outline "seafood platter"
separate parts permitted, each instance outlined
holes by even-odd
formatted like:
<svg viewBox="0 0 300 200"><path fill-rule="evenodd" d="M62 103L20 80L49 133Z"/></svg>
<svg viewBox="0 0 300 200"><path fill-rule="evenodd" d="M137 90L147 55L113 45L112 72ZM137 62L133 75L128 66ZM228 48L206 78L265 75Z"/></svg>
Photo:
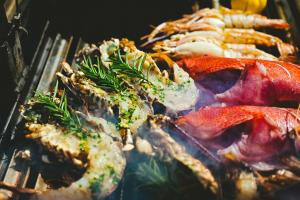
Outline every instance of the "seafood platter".
<svg viewBox="0 0 300 200"><path fill-rule="evenodd" d="M13 113L17 118L9 122L7 132L14 130L12 134L1 138L2 143L12 139L15 145L6 147L1 164L0 199L58 200L88 200L105 199L109 200L192 199L219 200L300 199L300 109L300 71L298 47L292 27L286 18L274 18L219 6L214 8L197 8L191 13L182 13L181 17L162 21L138 41L125 38L110 37L98 43L89 43L79 40L72 60L67 59L72 39L65 39L59 34L54 40L40 44L43 49L51 42L48 60L44 58L46 68L36 69L39 78L33 78L26 97ZM272 34L272 30L284 33L284 37Z"/></svg>

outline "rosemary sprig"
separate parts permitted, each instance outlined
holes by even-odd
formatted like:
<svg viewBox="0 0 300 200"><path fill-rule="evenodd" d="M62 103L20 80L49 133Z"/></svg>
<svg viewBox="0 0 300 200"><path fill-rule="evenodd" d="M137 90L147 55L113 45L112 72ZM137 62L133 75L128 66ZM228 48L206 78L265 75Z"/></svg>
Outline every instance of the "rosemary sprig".
<svg viewBox="0 0 300 200"><path fill-rule="evenodd" d="M139 57L133 61L133 65L128 62L128 53L127 51L125 55L121 55L120 49L118 49L111 57L110 55L110 60L112 63L110 67L111 69L117 73L126 75L131 78L136 78L143 82L150 83L147 76L143 73L143 67L147 56L145 53L144 55ZM125 57L125 59L121 58L124 57Z"/></svg>
<svg viewBox="0 0 300 200"><path fill-rule="evenodd" d="M199 182L195 176L189 171L180 167L177 162L172 162L172 163L160 161L153 158L149 158L151 159L140 162L135 170L134 174L137 179L138 183L136 190L141 191L142 193L146 192L146 195L150 195L152 198L150 199L166 199L181 200L188 199L190 200L193 196L197 197L200 193L204 193L199 190Z"/></svg>
<svg viewBox="0 0 300 200"><path fill-rule="evenodd" d="M81 70L85 75L88 78L95 82L97 85L105 90L113 91L117 92L121 92L121 93L126 90L126 88L123 81L118 77L117 76L114 71L105 67L100 60L99 56L95 56L96 60L96 62L94 58L93 60L91 56L84 56L82 61L81 64Z"/></svg>
<svg viewBox="0 0 300 200"><path fill-rule="evenodd" d="M68 102L64 90L60 98L60 101L57 97L57 84L54 91L54 92L52 96L43 94L44 93L38 92L36 94L31 101L33 101L35 105L39 105L40 106L46 111L50 118L64 127L69 131L76 134L81 137L81 135L86 133L79 118L76 114L71 112L68 106Z"/></svg>
<svg viewBox="0 0 300 200"><path fill-rule="evenodd" d="M138 188L151 187L163 188L164 187L171 187L168 189L175 190L176 190L174 184L174 180L172 180L171 174L167 167L162 164L160 164L153 158L148 161L139 164L139 165L135 173L137 177L137 178L142 184L138 186Z"/></svg>

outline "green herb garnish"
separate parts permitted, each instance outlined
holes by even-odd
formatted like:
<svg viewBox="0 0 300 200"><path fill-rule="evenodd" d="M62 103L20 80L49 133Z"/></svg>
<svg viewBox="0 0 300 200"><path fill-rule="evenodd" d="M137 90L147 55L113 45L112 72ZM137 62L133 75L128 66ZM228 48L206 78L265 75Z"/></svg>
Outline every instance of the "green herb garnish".
<svg viewBox="0 0 300 200"><path fill-rule="evenodd" d="M135 170L134 174L137 179L138 183L136 190L141 192L143 194L150 195L151 199L155 199L162 200L166 199L179 200L185 200L198 199L193 197L199 197L199 194L204 194L200 184L198 180L191 171L187 170L186 168L175 162L165 162L150 158L138 164L137 168ZM208 197L208 199L214 199Z"/></svg>
<svg viewBox="0 0 300 200"><path fill-rule="evenodd" d="M67 98L64 90L60 98L57 98L57 93L58 83L55 88L54 92L52 96L43 94L44 93L38 92L36 94L32 100L35 105L37 105L41 106L43 110L45 110L49 117L51 119L58 123L68 130L70 132L75 133L81 136L82 138L82 134L84 135L87 131L83 130L83 126L79 118L75 113L71 112L68 106L68 103Z"/></svg>
<svg viewBox="0 0 300 200"><path fill-rule="evenodd" d="M173 186L172 181L173 183L172 177L171 179L170 174L166 166L164 165L159 164L155 159L151 159L147 162L140 163L135 174L140 182L144 183L138 187L154 187L156 186L159 187L167 186L165 185Z"/></svg>
<svg viewBox="0 0 300 200"><path fill-rule="evenodd" d="M119 78L113 70L105 67L100 60L99 56L94 56L95 60L94 58L93 60L91 56L84 56L82 61L80 65L81 69L81 70L85 75L88 78L95 82L97 85L105 90L113 91L118 92L123 92L127 89L126 88L123 81Z"/></svg>
<svg viewBox="0 0 300 200"><path fill-rule="evenodd" d="M143 73L143 67L147 56L145 53L144 55L139 57L132 62L132 64L129 63L128 58L128 53L127 51L125 55L121 55L121 52L119 48L115 53L110 56L110 60L112 63L110 67L112 70L119 74L127 75L128 77L132 78L136 78L138 79L142 82L150 83L147 76ZM125 57L125 59L121 58L124 57Z"/></svg>

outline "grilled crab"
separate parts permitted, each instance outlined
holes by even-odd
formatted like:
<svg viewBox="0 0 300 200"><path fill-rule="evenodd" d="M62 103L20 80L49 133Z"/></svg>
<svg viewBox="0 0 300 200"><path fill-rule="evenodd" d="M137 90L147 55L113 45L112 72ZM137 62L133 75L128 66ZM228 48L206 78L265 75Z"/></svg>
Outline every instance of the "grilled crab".
<svg viewBox="0 0 300 200"><path fill-rule="evenodd" d="M130 132L135 132L139 126L146 119L148 114L153 112L146 102L138 97L137 93L133 90L126 91L128 93L123 95L115 92L110 93L100 88L93 82L85 77L84 74L79 71L74 71L67 63L63 63L62 67L65 73L66 74L57 73L58 76L63 83L77 96L79 96L82 101L89 112L91 118L99 117L104 118L114 123L118 124L121 129L121 136L126 140L128 144L127 148L131 149L132 147L130 144L131 137Z"/></svg>
<svg viewBox="0 0 300 200"><path fill-rule="evenodd" d="M46 189L41 191L37 191L29 197L33 200L51 200L58 197L64 200L72 199L77 200L87 199L88 200L105 198L115 190L124 173L126 162L122 147L120 136L117 132L114 125L101 117L96 120L84 117L83 113L81 116L70 107L68 99L64 92L58 97L58 87L56 87L53 95L46 95L39 92L34 96L24 108L23 114L26 125L25 126L28 132L25 137L38 143L40 147L48 152L51 156L56 158L55 162L69 165L77 171L83 172L78 179L72 181L63 187L56 189ZM67 169L70 174L72 169Z"/></svg>

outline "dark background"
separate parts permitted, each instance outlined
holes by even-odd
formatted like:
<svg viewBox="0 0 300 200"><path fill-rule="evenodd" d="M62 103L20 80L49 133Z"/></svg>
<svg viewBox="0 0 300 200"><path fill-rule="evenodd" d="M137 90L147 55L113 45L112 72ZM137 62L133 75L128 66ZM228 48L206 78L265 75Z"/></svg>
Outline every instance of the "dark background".
<svg viewBox="0 0 300 200"><path fill-rule="evenodd" d="M50 19L53 26L53 31L68 35L80 36L85 40L91 42L99 41L111 37L127 37L133 40L138 41L140 37L150 31L150 24L156 25L165 20L179 17L184 13L190 13L193 2L193 0L109 0L87 0L83 1L71 0L32 0L32 5L31 10L33 21L32 19L33 26L46 18Z"/></svg>

